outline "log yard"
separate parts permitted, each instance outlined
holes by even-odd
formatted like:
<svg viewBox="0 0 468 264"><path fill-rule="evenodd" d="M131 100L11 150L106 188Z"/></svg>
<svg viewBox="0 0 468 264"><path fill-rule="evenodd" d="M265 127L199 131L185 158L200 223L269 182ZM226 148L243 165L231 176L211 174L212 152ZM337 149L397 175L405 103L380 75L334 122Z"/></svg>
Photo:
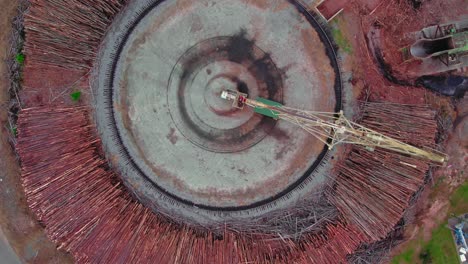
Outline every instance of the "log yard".
<svg viewBox="0 0 468 264"><path fill-rule="evenodd" d="M467 263L468 215L468 0L49 0L0 0L0 263L76 264L283 264L380 264L450 264Z"/></svg>

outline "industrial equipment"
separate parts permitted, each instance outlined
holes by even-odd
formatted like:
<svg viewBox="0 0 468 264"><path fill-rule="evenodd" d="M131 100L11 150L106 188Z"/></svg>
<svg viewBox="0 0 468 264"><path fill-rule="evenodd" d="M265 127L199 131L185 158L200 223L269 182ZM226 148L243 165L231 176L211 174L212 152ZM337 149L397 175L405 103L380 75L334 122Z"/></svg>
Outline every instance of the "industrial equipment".
<svg viewBox="0 0 468 264"><path fill-rule="evenodd" d="M466 67L468 62L468 20L464 20L440 25L434 25L423 29L419 32L414 34L416 37L414 44L401 49L404 62L414 59L432 61L432 59L439 59L448 68L444 71L450 70L453 65L453 69Z"/></svg>
<svg viewBox="0 0 468 264"><path fill-rule="evenodd" d="M236 91L226 90L221 93L221 98L233 102L233 107L242 109L246 106L252 107L256 113L261 114L279 120L284 120L294 124L298 125L324 143L331 149L338 144L346 143L351 144L360 145L371 151L377 147L431 161L437 164L444 164L448 159L446 155L435 150L424 150L397 140L365 127L347 119L342 110L338 113L307 111L284 106L282 104L262 98L253 99L249 99L247 95ZM410 164L405 164L411 166Z"/></svg>

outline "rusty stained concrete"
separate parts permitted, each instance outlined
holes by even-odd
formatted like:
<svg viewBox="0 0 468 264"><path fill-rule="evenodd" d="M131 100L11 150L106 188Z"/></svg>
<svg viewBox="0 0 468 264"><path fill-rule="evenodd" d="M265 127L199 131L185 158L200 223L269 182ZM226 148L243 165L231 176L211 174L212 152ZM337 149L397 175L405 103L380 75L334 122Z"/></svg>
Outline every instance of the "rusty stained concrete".
<svg viewBox="0 0 468 264"><path fill-rule="evenodd" d="M0 219L2 227L8 240L23 261L30 263L72 263L72 259L64 253L56 250L55 245L46 238L42 229L28 209L23 196L19 180L19 169L12 153L6 139L8 135L4 129L3 124L5 120L5 112L1 111L0 119L2 126L0 133L1 142L0 147L0 172L2 170L0 188L1 192ZM0 7L2 7L1 25L2 29L0 33L0 45L1 57L4 58L6 47L5 37L9 32L3 29L8 27L8 21L12 16L16 1L8 0L0 0ZM5 69L2 63L2 73L0 76L0 104L3 106L7 99L6 92ZM169 141L177 143L180 138L176 135L175 131L171 131L167 136ZM275 131L271 134L275 139L279 140L288 138L283 134ZM190 30L195 32L201 30L201 23L194 23ZM275 154L275 158L282 159L284 148ZM278 11L283 10L286 6L283 1L283 5L279 5L273 10ZM239 173L245 173L244 169L239 169ZM253 1L258 4L261 1ZM315 1L303 1L306 2L317 2Z"/></svg>
<svg viewBox="0 0 468 264"><path fill-rule="evenodd" d="M285 74L283 92L285 105L316 111L333 111L335 101L333 85L334 73L325 54L324 48L315 31L290 4L274 9L258 8L258 2L253 5L246 1L237 2L227 1L179 1L165 2L144 19L130 39L130 44L125 48L119 69L122 70L120 85L115 92L120 101L128 105L116 105L118 109L128 109L123 115L123 127L130 130L124 132L124 139L129 145L130 152L137 157L136 162L144 168L153 181L188 200L219 206L229 206L244 205L264 199L280 191L303 175L322 149L323 144L295 125L280 121L271 134L284 134L285 140L278 140L279 137L269 136L250 148L237 153L218 153L204 150L190 142L178 129L178 124L172 118L174 114L168 105L173 104L167 94L168 80L181 55L205 40L219 36L234 36L244 29L247 33L246 38L254 41L255 45L270 55L278 68L284 69ZM208 84L210 76L204 76L206 71L200 71L193 82L197 87L190 87L190 93L183 96L195 98L189 102L196 108L206 107L200 98L204 93L203 81ZM225 129L240 121L224 116L209 124L214 128ZM215 119L200 109L201 120ZM266 1L272 3L284 3L284 1ZM194 31L193 21L198 21Z"/></svg>

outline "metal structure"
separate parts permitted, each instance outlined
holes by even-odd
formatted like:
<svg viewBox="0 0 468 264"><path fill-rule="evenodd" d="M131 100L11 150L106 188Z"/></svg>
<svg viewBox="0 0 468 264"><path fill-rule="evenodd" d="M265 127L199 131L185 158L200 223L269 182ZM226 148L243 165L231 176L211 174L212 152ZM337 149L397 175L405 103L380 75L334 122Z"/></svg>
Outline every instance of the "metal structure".
<svg viewBox="0 0 468 264"><path fill-rule="evenodd" d="M412 45L402 49L403 57L406 62L414 58L423 60L433 58L440 60L447 67L453 66L462 67L466 66L466 62L464 58L468 55L468 21L460 21L451 23L431 26L423 29L418 34L418 40Z"/></svg>
<svg viewBox="0 0 468 264"><path fill-rule="evenodd" d="M372 151L377 147L389 150L419 158L429 160L438 164L444 164L447 160L447 155L433 150L424 150L387 136L351 121L345 117L343 111L337 113L308 111L287 107L275 102L261 98L257 98L257 100L249 99L245 94L234 91L224 91L221 95L222 98L233 102L233 106L240 109L247 105L255 109L255 112L277 119L284 120L296 124L317 138L325 144L331 149L336 145L344 143L359 145L364 147ZM413 165L401 162L409 167Z"/></svg>
<svg viewBox="0 0 468 264"><path fill-rule="evenodd" d="M464 249L468 250L468 247L463 230L465 222L461 222L455 226L455 233L457 240L457 244L460 244Z"/></svg>

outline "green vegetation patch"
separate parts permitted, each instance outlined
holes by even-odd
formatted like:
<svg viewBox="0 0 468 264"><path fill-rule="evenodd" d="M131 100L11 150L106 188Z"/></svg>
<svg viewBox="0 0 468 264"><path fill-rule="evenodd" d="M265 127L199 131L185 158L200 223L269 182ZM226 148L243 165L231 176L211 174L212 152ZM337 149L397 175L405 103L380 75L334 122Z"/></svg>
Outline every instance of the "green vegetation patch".
<svg viewBox="0 0 468 264"><path fill-rule="evenodd" d="M351 54L353 51L352 47L350 43L347 38L343 35L342 31L335 25L332 30L332 35L337 45L345 52L349 54Z"/></svg>
<svg viewBox="0 0 468 264"><path fill-rule="evenodd" d="M23 65L25 61L25 55L21 53L17 53L19 54L16 54L15 59L16 60L18 64Z"/></svg>
<svg viewBox="0 0 468 264"><path fill-rule="evenodd" d="M451 234L451 230L447 228L447 224L444 223L437 228L437 229L433 231L431 240L425 245L423 249L422 254L420 254L420 258L422 258L422 263L444 264L448 264L452 263L454 264L458 263L458 257L456 252L456 248Z"/></svg>
<svg viewBox="0 0 468 264"><path fill-rule="evenodd" d="M452 232L447 226L447 220L450 215L459 215L468 212L468 183L464 183L449 197L450 206L449 211L447 216L444 220L432 233L431 239L427 242L425 242L421 239L419 237L411 242L410 243L405 251L399 255L395 256L392 260L392 264L420 263L425 264L457 264L459 263L455 245L451 232Z"/></svg>
<svg viewBox="0 0 468 264"><path fill-rule="evenodd" d="M71 96L70 94L72 101L77 102L81 99L82 95L82 92L80 91L76 91L72 93L71 92Z"/></svg>
<svg viewBox="0 0 468 264"><path fill-rule="evenodd" d="M392 261L391 263L394 264L407 263L409 264L414 263L413 258L415 250L412 248L409 249L399 255L395 256Z"/></svg>
<svg viewBox="0 0 468 264"><path fill-rule="evenodd" d="M464 213L468 212L468 182L466 182L457 189L451 196L449 200L450 202L451 209L451 213L452 213L458 216Z"/></svg>

